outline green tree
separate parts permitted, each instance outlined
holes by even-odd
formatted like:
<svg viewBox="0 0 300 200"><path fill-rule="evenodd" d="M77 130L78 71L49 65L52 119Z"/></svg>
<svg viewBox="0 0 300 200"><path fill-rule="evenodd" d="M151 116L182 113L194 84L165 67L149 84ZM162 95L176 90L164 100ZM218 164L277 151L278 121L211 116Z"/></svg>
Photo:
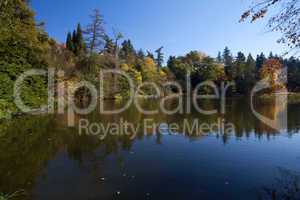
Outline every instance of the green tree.
<svg viewBox="0 0 300 200"><path fill-rule="evenodd" d="M170 57L168 61L168 65L169 70L173 73L177 80L182 86L186 86L186 78L189 73L191 75L192 87L194 87L200 83L204 81L208 81L209 80L218 83L222 80L225 80L225 74L223 65L215 61L215 59L206 56L202 53L196 51L192 51L185 56L177 57Z"/></svg>
<svg viewBox="0 0 300 200"><path fill-rule="evenodd" d="M162 49L165 47L161 47L155 51L157 54L156 61L158 68L158 70L160 70L162 66L164 59L164 55L162 51Z"/></svg>
<svg viewBox="0 0 300 200"><path fill-rule="evenodd" d="M49 46L46 34L41 29L37 29L33 11L29 8L26 2L19 0L10 0L8 1L1 1L0 12L0 83L0 112L7 109L16 110L16 109L13 103L13 89L14 83L19 76L19 75L28 70L33 69L47 69L47 63L45 58L46 52ZM35 107L39 107L41 103L45 103L47 96L47 90L46 77L35 76L27 78L21 88L22 98L25 104Z"/></svg>
<svg viewBox="0 0 300 200"><path fill-rule="evenodd" d="M218 54L217 59L216 57L217 62L222 63L223 62L223 58L222 57L221 52L218 52Z"/></svg>
<svg viewBox="0 0 300 200"><path fill-rule="evenodd" d="M136 52L130 40L124 40L122 44L121 45L120 53L118 54L120 54L120 58L124 60L125 60L125 62L129 65L134 65L136 58Z"/></svg>
<svg viewBox="0 0 300 200"><path fill-rule="evenodd" d="M199 78L198 84L199 82L208 81L217 81L219 77L219 71L221 68L214 60L214 59L210 57L206 57L200 62L194 65L196 66L192 67L194 68L196 77Z"/></svg>
<svg viewBox="0 0 300 200"><path fill-rule="evenodd" d="M300 90L300 60L295 58L296 57L292 57L288 59L285 59L284 64L286 67L287 65L288 75L288 87L289 91L299 92Z"/></svg>
<svg viewBox="0 0 300 200"><path fill-rule="evenodd" d="M236 85L236 89L238 93L242 94L246 93L246 81L245 83L246 76L245 72L246 66L246 59L245 55L241 52L238 52L236 59L233 65L234 67L234 77Z"/></svg>
<svg viewBox="0 0 300 200"><path fill-rule="evenodd" d="M78 23L76 32L75 33L75 38L73 38L74 44L74 51L75 55L79 56L83 56L86 52L86 45L83 37L83 33L81 27L82 26Z"/></svg>
<svg viewBox="0 0 300 200"><path fill-rule="evenodd" d="M115 45L113 41L113 39L112 39L108 36L106 36L105 39L104 52L105 54L114 55L115 53L115 49L116 49Z"/></svg>
<svg viewBox="0 0 300 200"><path fill-rule="evenodd" d="M251 54L249 54L246 61L245 70L245 78L247 90L248 92L250 87L251 89L251 86L255 83L256 79L255 80L256 76L255 74L256 72L256 63L254 59Z"/></svg>
<svg viewBox="0 0 300 200"><path fill-rule="evenodd" d="M187 64L193 65L193 64L201 62L203 59L207 57L204 53L197 51L192 51L190 52L183 58L184 62L189 63Z"/></svg>
<svg viewBox="0 0 300 200"><path fill-rule="evenodd" d="M145 58L145 54L143 50L141 48L137 53L137 57L142 60L146 59Z"/></svg>
<svg viewBox="0 0 300 200"><path fill-rule="evenodd" d="M152 52L148 51L147 52L147 56L145 57L148 57L154 60L154 56Z"/></svg>
<svg viewBox="0 0 300 200"><path fill-rule="evenodd" d="M122 46L120 51L120 55L124 57L125 58L132 55L135 55L135 50L131 42L131 40L124 40L122 44L121 44Z"/></svg>
<svg viewBox="0 0 300 200"><path fill-rule="evenodd" d="M237 63L244 63L246 61L246 57L245 56L242 52L238 52L236 60Z"/></svg>
<svg viewBox="0 0 300 200"><path fill-rule="evenodd" d="M256 70L258 71L262 68L263 64L266 60L266 58L264 54L262 52L261 54L257 56L256 61Z"/></svg>
<svg viewBox="0 0 300 200"><path fill-rule="evenodd" d="M223 59L225 67L225 71L227 76L229 79L230 80L234 80L236 75L236 73L235 69L233 65L233 58L231 52L228 47L225 47L224 51L223 52Z"/></svg>
<svg viewBox="0 0 300 200"><path fill-rule="evenodd" d="M233 58L231 52L228 47L225 47L224 51L223 52L223 59L225 66L231 66L233 61Z"/></svg>
<svg viewBox="0 0 300 200"><path fill-rule="evenodd" d="M185 86L187 74L190 74L192 71L192 66L183 61L184 57L178 57L170 56L168 61L167 66L174 75L177 82L178 81L183 87Z"/></svg>
<svg viewBox="0 0 300 200"><path fill-rule="evenodd" d="M72 37L73 46L74 46L73 52L75 52L77 41L77 34L76 30L73 30Z"/></svg>
<svg viewBox="0 0 300 200"><path fill-rule="evenodd" d="M73 42L72 35L69 31L67 37L66 41L66 45L67 49L73 52L74 52L74 43Z"/></svg>
<svg viewBox="0 0 300 200"><path fill-rule="evenodd" d="M236 77L243 78L245 77L244 71L245 69L246 59L245 55L241 52L238 52L234 65L236 72Z"/></svg>

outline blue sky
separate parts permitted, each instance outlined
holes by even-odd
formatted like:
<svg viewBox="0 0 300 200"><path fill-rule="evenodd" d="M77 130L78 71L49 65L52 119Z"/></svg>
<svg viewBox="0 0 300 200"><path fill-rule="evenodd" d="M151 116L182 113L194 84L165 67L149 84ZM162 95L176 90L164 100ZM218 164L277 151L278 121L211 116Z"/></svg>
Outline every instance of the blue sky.
<svg viewBox="0 0 300 200"><path fill-rule="evenodd" d="M50 36L61 42L64 42L68 31L72 31L79 21L83 26L89 23L89 16L94 8L98 8L104 16L106 29L109 33L114 28L123 33L125 37L131 39L136 49L140 48L153 51L163 45L166 56L173 55L182 55L192 50L199 50L204 52L211 56L215 56L227 46L231 49L234 54L238 51L256 54L264 51L267 55L270 51L281 54L284 50L284 47L276 42L280 35L273 33L267 32L265 27L266 21L264 20L253 24L249 23L238 23L240 16L248 7L252 1L248 0L140 0L36 0L32 0L32 6L36 13L37 20L46 22L46 30Z"/></svg>

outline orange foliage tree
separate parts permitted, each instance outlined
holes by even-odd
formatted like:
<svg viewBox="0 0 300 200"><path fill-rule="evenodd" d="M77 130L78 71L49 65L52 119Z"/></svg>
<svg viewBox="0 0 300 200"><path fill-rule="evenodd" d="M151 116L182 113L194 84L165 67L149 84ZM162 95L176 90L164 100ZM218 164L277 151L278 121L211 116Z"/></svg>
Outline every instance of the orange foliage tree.
<svg viewBox="0 0 300 200"><path fill-rule="evenodd" d="M271 86L271 91L269 92L273 92L280 89L284 88L285 86L282 82L280 76L281 76L283 71L282 72L283 67L282 63L277 59L269 59L265 61L261 69L260 70L260 75L262 79L267 79Z"/></svg>

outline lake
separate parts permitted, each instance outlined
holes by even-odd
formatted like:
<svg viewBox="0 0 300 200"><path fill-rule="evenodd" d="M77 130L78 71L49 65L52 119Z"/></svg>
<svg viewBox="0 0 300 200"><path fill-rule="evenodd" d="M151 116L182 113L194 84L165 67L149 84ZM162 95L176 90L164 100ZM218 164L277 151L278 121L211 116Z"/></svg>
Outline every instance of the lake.
<svg viewBox="0 0 300 200"><path fill-rule="evenodd" d="M15 119L8 123L1 126L0 149L0 192L8 194L21 190L26 190L16 199L35 200L61 200L70 199L74 200L139 199L231 199L275 199L299 199L300 151L300 104L288 104L288 128L277 131L264 124L252 114L248 101L242 98L228 99L226 106L226 114L202 115L194 110L189 114L182 114L178 113L169 115L161 113L150 115L141 114L134 106L120 114L110 115L103 115L96 111L86 116L75 116L75 127L67 127L67 114L44 116L26 116ZM225 133L216 126L214 131L203 132L193 131L189 133L184 128L185 123L191 122L195 119L202 123L221 125L233 124L233 133ZM139 128L130 130L131 134L102 134L109 123L118 123L123 120ZM278 110L272 101L256 104L256 111L272 118ZM85 119L94 124L90 129L95 130L97 134L80 131L78 126L80 119ZM153 99L142 103L145 107L153 109L158 105ZM154 130L145 126L145 120L159 125L161 130ZM204 102L202 107L209 108L219 107L217 102ZM104 106L109 109L119 107L119 103L107 101ZM168 124L178 124L178 131L169 130ZM170 102L169 107L175 107L177 102Z"/></svg>

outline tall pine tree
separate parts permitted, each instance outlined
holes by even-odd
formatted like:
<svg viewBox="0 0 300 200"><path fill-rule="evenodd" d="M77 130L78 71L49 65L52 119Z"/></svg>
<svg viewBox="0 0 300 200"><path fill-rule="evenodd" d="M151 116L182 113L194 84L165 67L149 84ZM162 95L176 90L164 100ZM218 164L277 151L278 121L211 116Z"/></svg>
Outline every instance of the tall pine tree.
<svg viewBox="0 0 300 200"><path fill-rule="evenodd" d="M83 34L80 23L79 25L78 23L77 28L77 29L73 31L73 34L72 34L69 32L67 36L66 43L66 47L71 51L77 56L83 56L85 55L87 50L86 49L86 45L83 36Z"/></svg>
<svg viewBox="0 0 300 200"><path fill-rule="evenodd" d="M122 44L122 46L119 53L120 54L120 58L126 61L128 65L133 65L135 63L136 57L136 52L130 40L124 40Z"/></svg>
<svg viewBox="0 0 300 200"><path fill-rule="evenodd" d="M156 62L158 67L158 72L161 68L164 60L164 55L162 51L162 49L165 47L161 47L155 51L157 54Z"/></svg>
<svg viewBox="0 0 300 200"><path fill-rule="evenodd" d="M262 53L261 54L257 56L256 63L256 67L257 73L261 68L266 59L265 55Z"/></svg>
<svg viewBox="0 0 300 200"><path fill-rule="evenodd" d="M218 52L218 55L216 59L218 63L222 63L223 61L222 57L221 52Z"/></svg>
<svg viewBox="0 0 300 200"><path fill-rule="evenodd" d="M233 64L233 58L231 52L228 47L225 47L224 51L223 52L223 59L225 67L225 71L227 76L229 79L230 80L234 80L235 76L235 72Z"/></svg>
<svg viewBox="0 0 300 200"><path fill-rule="evenodd" d="M75 45L73 46L75 46L74 51L75 55L79 56L83 56L86 52L86 47L85 42L83 37L83 33L81 27L81 26L79 23L77 26L76 34L75 36L76 38L72 40L75 41Z"/></svg>
<svg viewBox="0 0 300 200"><path fill-rule="evenodd" d="M105 39L105 43L103 52L106 54L113 56L115 55L116 47L113 41L113 39L112 39L108 36L106 36Z"/></svg>
<svg viewBox="0 0 300 200"><path fill-rule="evenodd" d="M74 52L74 45L72 37L72 35L69 31L67 36L66 43L66 48L71 51Z"/></svg>
<svg viewBox="0 0 300 200"><path fill-rule="evenodd" d="M225 47L224 51L223 52L223 58L225 66L231 66L233 61L233 58L231 52L228 47Z"/></svg>

